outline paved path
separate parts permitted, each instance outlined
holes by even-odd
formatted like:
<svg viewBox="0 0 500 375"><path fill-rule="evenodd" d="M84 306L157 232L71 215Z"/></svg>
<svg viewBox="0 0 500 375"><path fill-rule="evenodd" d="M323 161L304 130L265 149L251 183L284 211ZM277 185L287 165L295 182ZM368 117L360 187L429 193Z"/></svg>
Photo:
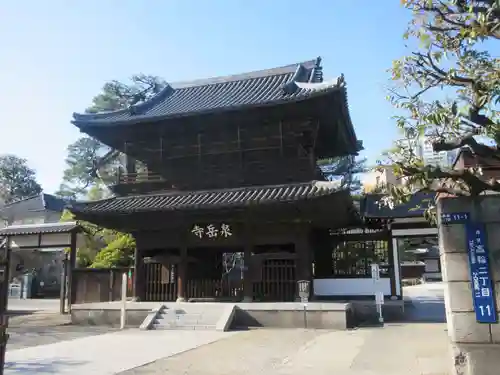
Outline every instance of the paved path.
<svg viewBox="0 0 500 375"><path fill-rule="evenodd" d="M405 288L408 318L419 323L388 324L383 328L366 328L350 331L304 330L272 330L264 329L227 333L204 331L145 331L133 330L105 333L106 329L94 327L75 327L61 326L67 318L45 313L12 318L10 332L13 336L8 345L6 374L46 374L103 375L112 374L131 375L135 374L208 375L221 375L237 373L243 375L297 375L307 373L318 375L449 375L450 361L445 323L420 323L427 321L442 321L444 316L443 303L443 286L438 284Z"/></svg>
<svg viewBox="0 0 500 375"><path fill-rule="evenodd" d="M392 324L382 328L368 328L351 331L304 330L279 330L263 329L227 333L207 331L148 331L130 330L99 335L22 349L8 351L6 374L41 374L103 375L112 374L131 375L135 374L208 375L232 375L236 373L243 375L301 375L305 373L347 375L448 375L447 370L449 366L445 325L420 323L416 324Z"/></svg>
<svg viewBox="0 0 500 375"><path fill-rule="evenodd" d="M9 298L8 303L8 310L11 311L23 312L34 311L58 312L60 308L60 303L59 299L21 299Z"/></svg>
<svg viewBox="0 0 500 375"><path fill-rule="evenodd" d="M119 375L157 375L162 374L181 375L227 375L231 374L248 375L300 375L305 374L328 375L448 375L449 359L445 326L441 324L421 324L388 325L384 328L363 329L352 331L290 330L261 330L249 331L179 355L163 359L139 368L127 371Z"/></svg>
<svg viewBox="0 0 500 375"><path fill-rule="evenodd" d="M415 322L431 322L446 323L446 317L444 301L444 292L445 284L443 283L437 282L435 283L426 283L419 285L404 287L403 291L405 302L405 320Z"/></svg>
<svg viewBox="0 0 500 375"><path fill-rule="evenodd" d="M128 369L143 365L161 358L171 356L223 338L232 336L237 333L186 331L149 331L128 330L49 344L8 351L6 357L6 365L5 374L32 374L43 375L47 374L96 375L115 374Z"/></svg>

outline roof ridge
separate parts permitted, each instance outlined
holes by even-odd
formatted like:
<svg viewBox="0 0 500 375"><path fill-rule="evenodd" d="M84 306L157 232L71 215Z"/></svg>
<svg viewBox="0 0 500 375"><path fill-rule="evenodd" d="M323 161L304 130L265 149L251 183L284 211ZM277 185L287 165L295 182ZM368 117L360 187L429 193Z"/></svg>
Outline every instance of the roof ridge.
<svg viewBox="0 0 500 375"><path fill-rule="evenodd" d="M260 78L276 75L295 73L300 66L301 66L307 69L312 69L316 67L317 59L301 62L268 69L262 69L249 72L233 74L193 80L176 82L170 83L170 86L175 89L209 85L237 81Z"/></svg>

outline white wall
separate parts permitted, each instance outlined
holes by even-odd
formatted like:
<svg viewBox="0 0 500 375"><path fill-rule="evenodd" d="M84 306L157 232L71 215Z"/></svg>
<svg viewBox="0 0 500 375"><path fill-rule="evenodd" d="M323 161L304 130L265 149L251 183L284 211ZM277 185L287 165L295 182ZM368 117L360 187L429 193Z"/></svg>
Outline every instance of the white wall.
<svg viewBox="0 0 500 375"><path fill-rule="evenodd" d="M373 279L369 278L351 278L341 279L338 278L334 279L314 279L313 282L314 294L317 296L374 296L375 286ZM391 287L389 278L381 278L378 286L379 290L383 292L385 296L391 296Z"/></svg>

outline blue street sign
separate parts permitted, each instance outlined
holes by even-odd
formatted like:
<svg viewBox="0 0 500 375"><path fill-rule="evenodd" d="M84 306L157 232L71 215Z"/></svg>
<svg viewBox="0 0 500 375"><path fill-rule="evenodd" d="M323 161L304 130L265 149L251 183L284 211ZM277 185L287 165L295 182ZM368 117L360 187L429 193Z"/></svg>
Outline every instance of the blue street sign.
<svg viewBox="0 0 500 375"><path fill-rule="evenodd" d="M467 242L469 258L469 262L472 284L472 296L477 322L482 323L497 323L497 316L495 298L493 287L493 283L490 275L488 249L487 248L485 232L485 225L480 223L475 223L468 221L466 225Z"/></svg>
<svg viewBox="0 0 500 375"><path fill-rule="evenodd" d="M441 222L444 224L456 224L469 222L468 221L470 217L470 214L466 212L460 212L456 213L445 213L441 214Z"/></svg>

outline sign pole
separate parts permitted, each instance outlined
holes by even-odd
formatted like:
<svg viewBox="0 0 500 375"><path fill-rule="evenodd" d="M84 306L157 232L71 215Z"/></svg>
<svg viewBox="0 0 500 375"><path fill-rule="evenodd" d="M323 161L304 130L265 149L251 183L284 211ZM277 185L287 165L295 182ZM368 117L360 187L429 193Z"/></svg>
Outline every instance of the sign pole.
<svg viewBox="0 0 500 375"><path fill-rule="evenodd" d="M384 302L384 296L383 292L379 291L380 272L380 268L379 264L373 263L371 266L371 274L373 282L373 288L375 300L377 315L378 313L378 320L381 325L385 324L384 323L382 306Z"/></svg>
<svg viewBox="0 0 500 375"><path fill-rule="evenodd" d="M303 304L304 320L304 328L307 329L307 303L305 303Z"/></svg>
<svg viewBox="0 0 500 375"><path fill-rule="evenodd" d="M300 280L297 282L298 286L299 296L301 301L303 304L303 311L304 327L306 330L307 326L307 306L310 290L310 281L306 280Z"/></svg>
<svg viewBox="0 0 500 375"><path fill-rule="evenodd" d="M122 275L122 282L121 295L122 299L120 321L120 329L124 329L126 324L126 311L127 291L128 283L127 277L127 273L124 272Z"/></svg>

